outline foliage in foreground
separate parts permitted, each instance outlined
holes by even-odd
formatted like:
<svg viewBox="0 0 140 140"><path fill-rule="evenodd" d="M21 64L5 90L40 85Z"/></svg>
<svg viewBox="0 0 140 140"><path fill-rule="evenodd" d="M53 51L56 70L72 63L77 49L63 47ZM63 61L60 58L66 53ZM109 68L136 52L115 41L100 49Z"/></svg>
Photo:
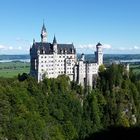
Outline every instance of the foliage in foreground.
<svg viewBox="0 0 140 140"><path fill-rule="evenodd" d="M90 91L82 88L81 86L69 81L69 78L63 75L58 77L57 79L45 79L43 82L39 83L33 78L26 75L26 74L18 76L18 79L14 78L10 79L1 78L0 81L0 139L5 139L6 138L10 140L67 140L84 139L88 137L92 134L93 135L101 130L106 129L111 126L122 126L127 128L132 126L139 125L140 119L140 82L133 73L128 74L124 67L120 65L115 65L113 64L106 70L100 72L98 78L96 82L96 88Z"/></svg>

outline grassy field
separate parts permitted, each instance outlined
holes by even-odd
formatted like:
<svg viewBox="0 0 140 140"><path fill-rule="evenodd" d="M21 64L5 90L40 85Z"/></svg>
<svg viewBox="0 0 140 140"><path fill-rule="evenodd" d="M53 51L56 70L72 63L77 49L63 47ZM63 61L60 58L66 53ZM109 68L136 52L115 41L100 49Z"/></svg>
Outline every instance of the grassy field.
<svg viewBox="0 0 140 140"><path fill-rule="evenodd" d="M0 63L0 77L12 78L13 77L18 76L18 74L27 73L29 73L30 67L30 63L28 62L24 62L15 61L11 62L8 62ZM138 74L140 74L140 64L130 64L130 67L133 71L134 72Z"/></svg>
<svg viewBox="0 0 140 140"><path fill-rule="evenodd" d="M4 77L9 78L14 77L19 75L17 74L28 73L29 73L30 67L30 63L26 62L22 62L16 61L14 62L8 62L0 63L0 77Z"/></svg>

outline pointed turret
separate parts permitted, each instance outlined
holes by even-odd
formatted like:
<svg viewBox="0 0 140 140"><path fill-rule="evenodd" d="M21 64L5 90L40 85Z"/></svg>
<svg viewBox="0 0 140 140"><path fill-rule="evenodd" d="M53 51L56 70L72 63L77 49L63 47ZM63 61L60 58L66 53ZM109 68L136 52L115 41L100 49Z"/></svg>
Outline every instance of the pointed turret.
<svg viewBox="0 0 140 140"><path fill-rule="evenodd" d="M81 60L84 61L85 61L85 56L83 52L81 55Z"/></svg>
<svg viewBox="0 0 140 140"><path fill-rule="evenodd" d="M97 49L100 45L101 48L102 45L99 41L96 46Z"/></svg>
<svg viewBox="0 0 140 140"><path fill-rule="evenodd" d="M56 53L57 53L57 41L55 36L54 34L53 45L53 52Z"/></svg>
<svg viewBox="0 0 140 140"><path fill-rule="evenodd" d="M54 34L53 44L57 44L57 41L55 36Z"/></svg>
<svg viewBox="0 0 140 140"><path fill-rule="evenodd" d="M47 42L47 33L46 28L44 22L43 23L43 24L41 32L41 42Z"/></svg>
<svg viewBox="0 0 140 140"><path fill-rule="evenodd" d="M46 33L46 28L44 23L43 21L42 31L45 31Z"/></svg>

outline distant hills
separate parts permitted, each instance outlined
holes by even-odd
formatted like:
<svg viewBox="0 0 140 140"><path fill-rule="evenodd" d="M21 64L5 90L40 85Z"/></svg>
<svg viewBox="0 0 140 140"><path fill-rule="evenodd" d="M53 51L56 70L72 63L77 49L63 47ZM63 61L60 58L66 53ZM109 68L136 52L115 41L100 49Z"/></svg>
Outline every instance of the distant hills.
<svg viewBox="0 0 140 140"><path fill-rule="evenodd" d="M30 56L28 55L0 55L0 60L12 60L25 59L30 59Z"/></svg>

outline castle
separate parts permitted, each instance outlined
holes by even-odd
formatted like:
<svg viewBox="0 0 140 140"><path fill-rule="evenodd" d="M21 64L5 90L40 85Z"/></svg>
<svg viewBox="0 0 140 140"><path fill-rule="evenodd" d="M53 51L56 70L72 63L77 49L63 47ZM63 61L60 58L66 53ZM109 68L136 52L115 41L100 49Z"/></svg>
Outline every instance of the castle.
<svg viewBox="0 0 140 140"><path fill-rule="evenodd" d="M72 42L72 44L61 44L57 43L57 41L55 35L52 43L47 42L47 33L45 25L43 24L41 32L41 42L37 42L33 39L33 44L31 48L30 49L30 60L31 64L30 71L30 75L34 76L38 81L38 82L42 81L44 77L51 78L56 78L60 75L64 74L68 76L69 76L70 80L74 81L83 86L87 85L92 87L93 86L94 76L98 74L98 72L99 66L103 64L103 57L102 46L99 42L96 46L95 58L95 62L89 62L85 61L85 57L83 53L78 61L76 51Z"/></svg>

